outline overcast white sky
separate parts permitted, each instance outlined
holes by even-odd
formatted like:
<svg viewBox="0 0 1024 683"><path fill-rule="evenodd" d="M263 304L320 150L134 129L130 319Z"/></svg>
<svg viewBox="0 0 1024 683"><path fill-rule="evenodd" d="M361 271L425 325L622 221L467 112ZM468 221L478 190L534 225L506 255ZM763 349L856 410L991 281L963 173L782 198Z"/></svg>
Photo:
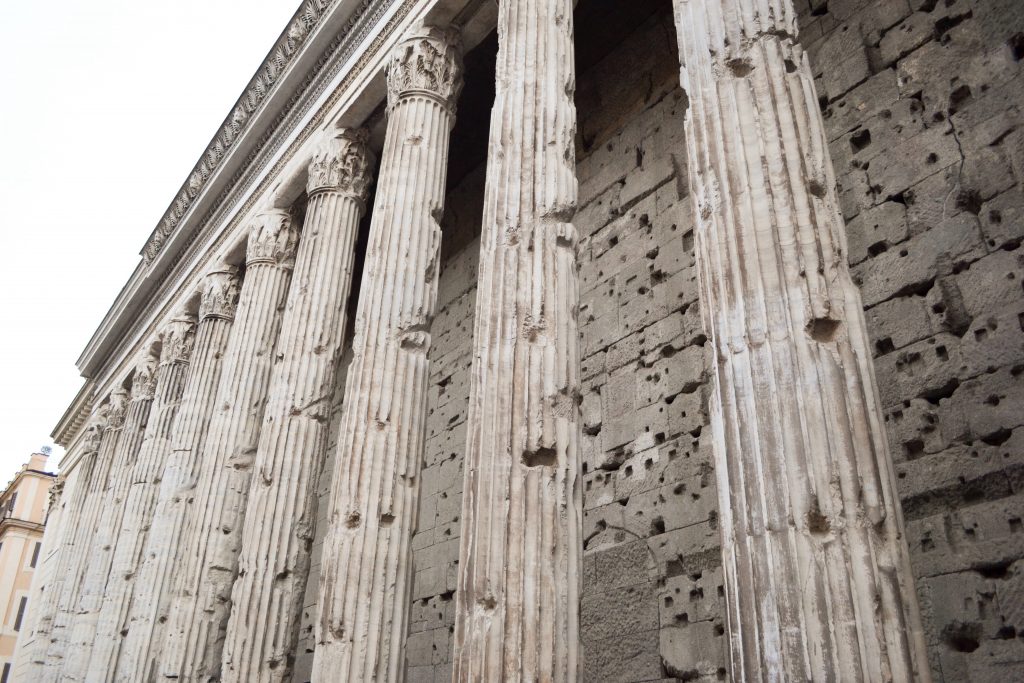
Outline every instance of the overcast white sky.
<svg viewBox="0 0 1024 683"><path fill-rule="evenodd" d="M141 247L227 113L298 6L300 0L52 0L48 2L4 2L0 8L0 41L8 62L0 71L0 234L4 247L0 279L0 487L34 451L51 443L49 434L83 383L74 362L137 263ZM50 469L54 469L63 450L55 447Z"/></svg>

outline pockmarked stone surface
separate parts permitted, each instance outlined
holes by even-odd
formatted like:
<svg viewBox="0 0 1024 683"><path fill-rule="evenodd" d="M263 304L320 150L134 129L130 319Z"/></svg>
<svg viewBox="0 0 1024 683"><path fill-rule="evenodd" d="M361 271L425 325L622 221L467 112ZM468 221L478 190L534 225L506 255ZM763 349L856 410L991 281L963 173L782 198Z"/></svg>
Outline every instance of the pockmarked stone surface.
<svg viewBox="0 0 1024 683"><path fill-rule="evenodd" d="M1024 678L1024 464L1024 117L1024 8L1012 0L684 0L481 3L462 0L305 0L259 69L152 234L140 264L81 355L85 384L53 432L66 451L11 673L15 680L90 680L89 667L119 647L115 667L149 680L408 681L564 679L605 683L793 679L1003 682ZM200 449L165 458L141 495L134 465L155 460L146 432L167 431L167 443L188 441L155 403L161 333L178 311L198 312L206 276L225 263L237 269L239 296ZM361 128L364 154L331 154L339 130ZM194 485L162 492L193 466ZM112 420L129 391L123 427ZM142 573L170 580L140 587ZM154 510L139 526L142 496ZM108 624L113 602L129 608Z"/></svg>

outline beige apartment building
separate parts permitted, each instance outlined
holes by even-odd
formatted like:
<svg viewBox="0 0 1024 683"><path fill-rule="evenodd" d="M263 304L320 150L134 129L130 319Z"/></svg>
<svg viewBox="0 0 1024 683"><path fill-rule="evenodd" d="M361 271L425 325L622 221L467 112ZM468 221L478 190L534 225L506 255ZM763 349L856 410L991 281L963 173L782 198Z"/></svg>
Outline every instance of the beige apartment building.
<svg viewBox="0 0 1024 683"><path fill-rule="evenodd" d="M15 647L24 622L33 573L40 558L49 494L56 475L45 470L49 454L40 452L32 454L0 495L0 581L0 605L2 617L0 624L0 682L8 683Z"/></svg>

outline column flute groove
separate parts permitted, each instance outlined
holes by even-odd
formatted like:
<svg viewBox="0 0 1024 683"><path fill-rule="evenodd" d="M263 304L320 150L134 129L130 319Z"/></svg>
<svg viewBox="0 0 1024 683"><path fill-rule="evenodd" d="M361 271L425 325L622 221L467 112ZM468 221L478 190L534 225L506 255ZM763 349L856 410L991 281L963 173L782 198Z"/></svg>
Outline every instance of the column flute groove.
<svg viewBox="0 0 1024 683"><path fill-rule="evenodd" d="M202 286L195 346L181 405L175 418L171 447L159 486L157 501L134 589L128 623L128 631L116 672L116 681L152 681L156 662L163 642L163 628L169 609L172 572L178 571L181 538L187 519L193 512L193 499L200 460L215 402L239 293L238 268L223 264L206 275Z"/></svg>
<svg viewBox="0 0 1024 683"><path fill-rule="evenodd" d="M171 592L172 600L157 674L183 681L207 681L217 676L230 606L231 587L236 575L242 528L252 471L268 391L275 344L278 337L299 236L287 211L269 210L257 217L249 232L246 273L242 285L216 397L215 408L199 464L193 507L182 534L178 565Z"/></svg>
<svg viewBox="0 0 1024 683"><path fill-rule="evenodd" d="M193 315L179 314L164 326L161 336L161 347L154 399L144 438L137 457L131 468L130 479L107 582L98 618L86 676L88 681L109 681L113 679L125 634L133 584L151 518L163 467L170 452L174 421L182 399L195 340L196 325Z"/></svg>
<svg viewBox="0 0 1024 683"><path fill-rule="evenodd" d="M420 466L424 440L429 363L430 327L436 308L441 232L438 221L443 209L450 129L454 124L454 106L461 88L461 58L456 33L420 26L397 47L388 68L389 116L357 314L353 359L348 372L321 572L313 679L358 682L375 680L399 683L405 675L404 651L411 584L410 546L415 529Z"/></svg>
<svg viewBox="0 0 1024 683"><path fill-rule="evenodd" d="M84 575L71 628L70 643L63 662L60 679L64 681L83 681L87 671L100 611L127 496L132 480L132 469L143 442L155 394L158 366L158 359L151 347L142 352L133 372L130 394L131 398L113 459L117 466L113 468L102 496L102 508Z"/></svg>
<svg viewBox="0 0 1024 683"><path fill-rule="evenodd" d="M712 410L732 672L733 680L929 680L930 676L892 463L888 450L859 291L849 276L843 220L838 209L834 176L808 60L796 40L796 16L790 0L675 0L682 84L691 105L685 121L691 191L697 213L697 252L704 324L714 350L715 388Z"/></svg>
<svg viewBox="0 0 1024 683"><path fill-rule="evenodd" d="M317 511L316 485L324 463L332 393L345 330L345 314L351 282L355 242L371 179L372 156L366 145L366 132L343 129L335 132L315 154L309 169L307 213L277 348L269 399L259 440L243 529L238 578L234 583L220 675L224 682L290 681L309 566Z"/></svg>
<svg viewBox="0 0 1024 683"><path fill-rule="evenodd" d="M453 681L576 681L578 665L579 599L582 547L582 504L579 477L579 377L577 235L571 222L576 207L573 21L571 0L500 0L498 10L497 90L491 121L475 323L456 613Z"/></svg>
<svg viewBox="0 0 1024 683"><path fill-rule="evenodd" d="M74 563L76 544L80 544L81 514L86 504L93 485L99 451L102 447L107 415L105 407L97 407L86 427L81 446L82 454L73 472L76 480L74 488L64 493L65 504L61 514L61 537L52 582L43 596L35 626L36 661L42 668L40 675L42 680L53 679L55 668L59 673L59 663L64 651L67 619L66 602L68 594L75 589L68 573Z"/></svg>
<svg viewBox="0 0 1024 683"><path fill-rule="evenodd" d="M89 478L84 500L76 522L75 539L69 548L67 562L59 562L57 574L62 577L63 584L51 638L51 644L47 654L49 675L55 679L59 676L71 637L71 630L83 578L91 553L97 525L103 508L104 497L118 441L123 428L129 399L128 392L119 387L110 396L108 404L104 407L106 424Z"/></svg>

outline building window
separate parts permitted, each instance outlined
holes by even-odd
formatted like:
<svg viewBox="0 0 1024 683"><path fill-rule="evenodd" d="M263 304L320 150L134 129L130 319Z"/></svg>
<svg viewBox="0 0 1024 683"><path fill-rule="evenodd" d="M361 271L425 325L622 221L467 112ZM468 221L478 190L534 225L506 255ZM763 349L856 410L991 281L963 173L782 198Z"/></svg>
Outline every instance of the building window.
<svg viewBox="0 0 1024 683"><path fill-rule="evenodd" d="M7 509L7 513L5 516L9 517L13 516L16 504L18 493L14 492L11 497L9 501Z"/></svg>
<svg viewBox="0 0 1024 683"><path fill-rule="evenodd" d="M33 552L31 558L30 565L32 568L36 568L41 548L41 542L35 542Z"/></svg>
<svg viewBox="0 0 1024 683"><path fill-rule="evenodd" d="M8 683L9 676L11 668L11 664L8 662L3 665L2 674L0 674L0 683Z"/></svg>
<svg viewBox="0 0 1024 683"><path fill-rule="evenodd" d="M20 600L19 607L17 613L15 622L13 627L15 631L20 631L27 603L27 596L22 596Z"/></svg>

